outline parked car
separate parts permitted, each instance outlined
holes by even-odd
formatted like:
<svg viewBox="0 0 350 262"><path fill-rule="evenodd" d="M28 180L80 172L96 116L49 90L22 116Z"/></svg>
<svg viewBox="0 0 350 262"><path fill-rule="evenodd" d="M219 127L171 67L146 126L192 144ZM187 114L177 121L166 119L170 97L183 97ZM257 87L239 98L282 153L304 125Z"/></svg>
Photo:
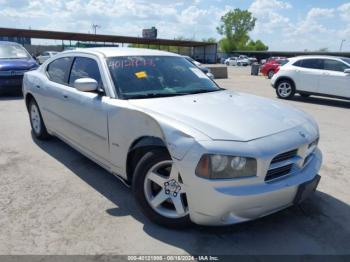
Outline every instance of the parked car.
<svg viewBox="0 0 350 262"><path fill-rule="evenodd" d="M287 59L277 59L275 60L271 60L267 62L261 66L260 71L263 75L268 77L270 79L272 78L274 74L275 74L279 71L280 67L289 62L288 61Z"/></svg>
<svg viewBox="0 0 350 262"><path fill-rule="evenodd" d="M248 59L250 62L250 64L257 63L258 63L258 62L257 58L253 57L249 57Z"/></svg>
<svg viewBox="0 0 350 262"><path fill-rule="evenodd" d="M226 59L224 63L228 66L236 65L237 64L236 62L238 58L239 57L230 57Z"/></svg>
<svg viewBox="0 0 350 262"><path fill-rule="evenodd" d="M194 223L206 225L227 225L258 218L302 201L314 191L320 178L317 174L321 165L321 153L317 146L319 135L318 126L311 116L288 105L264 98L223 89L219 87L200 70L186 59L176 54L156 50L129 48L94 48L61 53L45 62L39 69L25 74L23 85L25 98L34 137L38 139L47 139L51 134L60 138L131 186L135 198L141 209L150 220L167 227L184 227Z"/></svg>
<svg viewBox="0 0 350 262"><path fill-rule="evenodd" d="M246 66L250 64L250 63L249 59L245 58L233 57L231 57L225 60L225 64L228 66Z"/></svg>
<svg viewBox="0 0 350 262"><path fill-rule="evenodd" d="M271 57L270 57L266 59L262 59L261 62L262 65L266 63L267 62L271 61L272 60L284 60L288 58L285 57L273 56Z"/></svg>
<svg viewBox="0 0 350 262"><path fill-rule="evenodd" d="M46 51L44 52L38 56L36 58L39 64L42 64L43 63L48 59L59 53L60 52L54 51Z"/></svg>
<svg viewBox="0 0 350 262"><path fill-rule="evenodd" d="M276 89L277 97L284 99L290 99L297 93L305 97L312 95L326 96L331 97L350 99L350 59L345 57L323 56L303 56L290 59L288 63L281 68L278 73L273 76L271 80L271 84Z"/></svg>
<svg viewBox="0 0 350 262"><path fill-rule="evenodd" d="M0 41L0 93L20 93L22 85L23 74L29 70L37 69L38 65L34 59L30 55L22 45L12 42Z"/></svg>
<svg viewBox="0 0 350 262"><path fill-rule="evenodd" d="M204 66L199 62L188 56L183 56L183 57L196 66L209 77L212 79L214 79L214 75L212 74L210 69L209 68Z"/></svg>

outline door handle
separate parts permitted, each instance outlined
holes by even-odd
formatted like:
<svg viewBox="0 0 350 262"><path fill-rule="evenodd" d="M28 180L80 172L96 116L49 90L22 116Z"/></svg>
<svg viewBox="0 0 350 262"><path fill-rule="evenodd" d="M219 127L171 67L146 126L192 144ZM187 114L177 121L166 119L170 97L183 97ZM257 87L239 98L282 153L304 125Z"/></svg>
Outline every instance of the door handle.
<svg viewBox="0 0 350 262"><path fill-rule="evenodd" d="M66 99L68 99L68 95L64 94L63 97Z"/></svg>
<svg viewBox="0 0 350 262"><path fill-rule="evenodd" d="M36 88L40 89L41 88L40 85L36 85Z"/></svg>

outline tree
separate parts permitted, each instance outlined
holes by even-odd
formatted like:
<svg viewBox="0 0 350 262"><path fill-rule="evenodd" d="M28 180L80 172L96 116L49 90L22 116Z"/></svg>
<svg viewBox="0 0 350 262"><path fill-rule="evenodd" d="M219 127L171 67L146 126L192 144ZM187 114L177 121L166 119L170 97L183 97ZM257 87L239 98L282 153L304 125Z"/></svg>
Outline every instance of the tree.
<svg viewBox="0 0 350 262"><path fill-rule="evenodd" d="M230 53L236 50L267 50L268 47L260 40L254 41L249 39L249 32L253 30L255 26L256 20L248 10L242 10L237 8L232 11L227 12L224 16L221 17L220 24L217 28L218 33L224 36L219 42L220 44L221 50L227 53Z"/></svg>

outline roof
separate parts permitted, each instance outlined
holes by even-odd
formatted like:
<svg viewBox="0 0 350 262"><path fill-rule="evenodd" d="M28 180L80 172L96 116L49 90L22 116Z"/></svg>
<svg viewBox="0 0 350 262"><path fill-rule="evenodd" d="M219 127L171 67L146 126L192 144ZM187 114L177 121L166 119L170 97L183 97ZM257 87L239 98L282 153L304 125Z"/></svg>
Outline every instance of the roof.
<svg viewBox="0 0 350 262"><path fill-rule="evenodd" d="M0 28L0 36L4 36L13 37L18 36L34 38L43 39L69 40L80 41L86 41L120 43L143 44L174 46L194 47L199 46L216 45L216 43L203 42L195 41L183 40L161 39L152 39L136 37L124 36L112 35L90 34L85 33L65 32L56 31L34 30L23 29L7 28Z"/></svg>
<svg viewBox="0 0 350 262"><path fill-rule="evenodd" d="M63 53L75 53L80 52L84 53L101 54L106 57L121 56L180 56L180 55L173 53L169 52L150 49L138 48L131 48L111 47L99 47L95 48L78 48L74 50L70 50L62 52Z"/></svg>
<svg viewBox="0 0 350 262"><path fill-rule="evenodd" d="M317 59L321 58L325 59L329 58L327 59L338 59L347 58L345 57L338 56L324 55L305 55L301 56L297 56L292 58L299 59Z"/></svg>

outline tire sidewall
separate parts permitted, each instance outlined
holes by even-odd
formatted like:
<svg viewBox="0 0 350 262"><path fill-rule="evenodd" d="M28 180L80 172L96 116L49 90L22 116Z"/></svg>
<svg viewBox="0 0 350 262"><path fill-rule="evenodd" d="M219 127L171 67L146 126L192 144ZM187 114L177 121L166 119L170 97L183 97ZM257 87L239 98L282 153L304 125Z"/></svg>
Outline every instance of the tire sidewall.
<svg viewBox="0 0 350 262"><path fill-rule="evenodd" d="M36 138L41 139L45 139L49 137L41 114L40 109L38 105L34 99L32 99L29 104L28 111L29 109L29 115L32 131ZM40 121L40 131L38 132L37 133L33 125L32 118L32 106L36 106L36 108L37 108Z"/></svg>
<svg viewBox="0 0 350 262"><path fill-rule="evenodd" d="M133 176L132 187L133 194L137 203L140 207L144 214L152 221L160 225L173 228L183 228L187 227L191 224L190 220L189 215L179 218L168 218L161 215L156 212L149 204L145 196L144 187L144 181L149 170L156 164L163 161L172 160L168 153L165 149L154 149L144 155L138 163Z"/></svg>

